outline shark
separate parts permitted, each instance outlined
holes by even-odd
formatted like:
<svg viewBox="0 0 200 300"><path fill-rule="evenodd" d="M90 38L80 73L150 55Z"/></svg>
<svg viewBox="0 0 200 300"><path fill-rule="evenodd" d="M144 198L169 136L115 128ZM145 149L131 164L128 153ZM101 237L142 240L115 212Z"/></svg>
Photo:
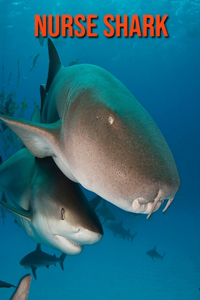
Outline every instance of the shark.
<svg viewBox="0 0 200 300"><path fill-rule="evenodd" d="M30 73L34 67L35 68L37 67L35 66L38 58L40 55L40 53L39 53L34 57L32 65L29 71Z"/></svg>
<svg viewBox="0 0 200 300"><path fill-rule="evenodd" d="M107 228L108 228L112 231L114 236L118 236L124 239L131 240L132 243L133 241L133 240L137 234L137 232L133 233L135 234L130 234L130 230L131 229L127 230L123 227L123 221L118 222L118 223L114 221L107 221L109 222L105 222L107 223L105 224Z"/></svg>
<svg viewBox="0 0 200 300"><path fill-rule="evenodd" d="M27 275L23 278L22 279L16 291L11 299L12 300L27 300L28 298L29 288L30 290L31 275L29 275L31 274Z"/></svg>
<svg viewBox="0 0 200 300"><path fill-rule="evenodd" d="M6 288L17 287L11 284L0 280L0 288Z"/></svg>
<svg viewBox="0 0 200 300"><path fill-rule="evenodd" d="M36 274L36 269L39 267L45 267L49 268L50 265L56 265L58 262L60 265L62 270L64 270L64 266L63 263L66 256L66 254L62 253L60 257L56 257L54 254L53 256L42 251L41 249L41 245L39 244L38 244L35 251L31 252L24 257L20 262L20 265L24 266L26 268L30 268L32 271L34 278L37 279Z"/></svg>
<svg viewBox="0 0 200 300"><path fill-rule="evenodd" d="M102 224L106 222L108 220L114 220L116 219L114 215L108 207L107 208L106 201L103 201L102 205L100 205L102 206L95 209L97 210L95 210L97 214L102 220Z"/></svg>
<svg viewBox="0 0 200 300"><path fill-rule="evenodd" d="M0 167L0 189L4 192L7 202L0 200L0 203L14 214L17 222L30 238L36 242L60 251L66 254L76 255L82 252L83 246L95 243L100 241L103 235L103 230L100 222L98 218L78 184L69 180L58 168L51 157L40 159L34 157L27 148L23 148L6 160Z"/></svg>
<svg viewBox="0 0 200 300"><path fill-rule="evenodd" d="M165 255L164 253L162 256L156 251L156 246L151 250L147 251L146 254L151 257L154 262L155 262L155 259L161 259L161 261L162 261Z"/></svg>
<svg viewBox="0 0 200 300"><path fill-rule="evenodd" d="M62 172L71 180L79 183L85 188L93 192L122 209L126 211L147 214L147 219L167 200L163 213L169 208L180 186L180 178L171 150L157 125L145 109L119 80L106 70L98 66L87 64L78 64L71 67L63 67L56 49L52 41L48 38L49 67L48 76L45 86L40 86L43 97L43 105L41 123L0 115L0 119L18 135L33 155L39 158L51 156Z"/></svg>

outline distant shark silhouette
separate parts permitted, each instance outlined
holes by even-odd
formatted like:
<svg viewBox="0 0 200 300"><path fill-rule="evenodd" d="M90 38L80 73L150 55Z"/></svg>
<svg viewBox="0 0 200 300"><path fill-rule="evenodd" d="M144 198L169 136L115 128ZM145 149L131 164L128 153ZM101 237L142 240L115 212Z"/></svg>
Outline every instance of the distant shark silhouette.
<svg viewBox="0 0 200 300"><path fill-rule="evenodd" d="M21 139L34 156L42 158L48 156L52 156L54 160L63 173L70 179L81 184L85 188L97 194L108 201L127 211L147 214L149 218L153 212L158 209L165 199L169 201L163 211L166 211L177 193L180 183L178 172L171 152L163 136L154 121L123 84L107 71L97 66L86 64L75 65L71 67L63 67L52 41L48 38L48 47L50 63L46 87L41 86L43 97L42 124L0 115L0 119L6 123Z"/></svg>
<svg viewBox="0 0 200 300"><path fill-rule="evenodd" d="M35 251L31 252L24 257L20 262L20 265L24 266L26 268L30 268L32 271L34 278L37 279L36 274L36 269L40 267L45 267L49 268L50 265L56 265L58 262L60 265L62 270L64 270L64 266L63 263L66 256L66 254L61 254L61 255L58 259L54 254L53 256L42 251L41 249L41 245L39 244L38 244Z"/></svg>
<svg viewBox="0 0 200 300"><path fill-rule="evenodd" d="M110 229L113 233L114 236L118 236L124 239L131 240L132 243L133 241L133 240L137 234L137 232L134 233L136 234L130 234L130 230L131 229L127 230L123 227L123 221L118 222L118 223L114 221L109 221L105 223L105 226Z"/></svg>
<svg viewBox="0 0 200 300"><path fill-rule="evenodd" d="M95 210L97 214L102 220L102 223L103 225L106 221L110 220L114 220L116 219L114 215L111 211L107 206L105 201L103 201L102 206L99 207Z"/></svg>
<svg viewBox="0 0 200 300"><path fill-rule="evenodd" d="M101 201L101 197L97 196L95 197L91 200L89 202L91 206L94 210L96 210L98 206Z"/></svg>
<svg viewBox="0 0 200 300"><path fill-rule="evenodd" d="M165 254L164 254L161 256L156 250L156 246L151 250L147 251L146 254L151 257L154 262L155 262L155 259L161 259L162 260L164 258Z"/></svg>
<svg viewBox="0 0 200 300"><path fill-rule="evenodd" d="M2 189L6 197L8 204L0 199L0 204L12 211L15 215L17 222L24 230L36 243L40 243L58 250L67 254L77 255L83 250L83 245L96 243L101 240L103 233L102 227L98 218L94 211L91 207L78 184L71 181L60 171L51 158L39 159L35 158L25 147L11 157L0 166L0 189Z"/></svg>
<svg viewBox="0 0 200 300"><path fill-rule="evenodd" d="M12 300L27 300L30 286L31 276L32 275L28 275L24 277L21 281L16 291L11 299Z"/></svg>
<svg viewBox="0 0 200 300"><path fill-rule="evenodd" d="M13 285L6 282L0 280L0 288L6 288L17 287Z"/></svg>

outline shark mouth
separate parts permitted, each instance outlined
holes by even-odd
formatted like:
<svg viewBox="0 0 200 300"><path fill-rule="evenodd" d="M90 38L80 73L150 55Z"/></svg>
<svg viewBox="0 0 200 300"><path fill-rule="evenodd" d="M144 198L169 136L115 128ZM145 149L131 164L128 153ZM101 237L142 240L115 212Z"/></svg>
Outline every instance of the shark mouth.
<svg viewBox="0 0 200 300"><path fill-rule="evenodd" d="M150 202L144 198L140 197L134 200L132 204L132 208L133 212L139 213L143 213L148 214L147 219L149 219L153 212L154 212L159 209L162 204L163 204L165 199L164 199L162 190L159 190L157 195L154 201L150 201ZM173 197L169 199L163 211L164 212L166 211L172 202L174 198Z"/></svg>
<svg viewBox="0 0 200 300"><path fill-rule="evenodd" d="M62 244L67 246L68 248L71 245L74 250L76 249L76 252L80 253L83 250L83 246L76 243L71 240L69 240L69 239L65 237L60 235L54 234L53 237L55 239L62 243Z"/></svg>
<svg viewBox="0 0 200 300"><path fill-rule="evenodd" d="M74 247L79 247L77 248L82 247L78 244L77 244L66 238L67 241L71 243Z"/></svg>

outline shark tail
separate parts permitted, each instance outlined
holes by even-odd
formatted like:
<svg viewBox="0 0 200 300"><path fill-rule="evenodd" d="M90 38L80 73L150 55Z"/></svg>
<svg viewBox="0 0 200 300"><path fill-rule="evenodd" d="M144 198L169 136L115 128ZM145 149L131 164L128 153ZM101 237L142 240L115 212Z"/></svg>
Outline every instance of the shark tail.
<svg viewBox="0 0 200 300"><path fill-rule="evenodd" d="M161 261L162 261L166 253L164 253L161 257Z"/></svg>
<svg viewBox="0 0 200 300"><path fill-rule="evenodd" d="M66 255L67 254L62 253L60 257L60 259L59 263L61 267L61 268L64 272L64 264L63 263L65 259Z"/></svg>
<svg viewBox="0 0 200 300"><path fill-rule="evenodd" d="M131 235L131 243L133 243L133 241L136 235L137 235L137 231L136 230L135 234Z"/></svg>

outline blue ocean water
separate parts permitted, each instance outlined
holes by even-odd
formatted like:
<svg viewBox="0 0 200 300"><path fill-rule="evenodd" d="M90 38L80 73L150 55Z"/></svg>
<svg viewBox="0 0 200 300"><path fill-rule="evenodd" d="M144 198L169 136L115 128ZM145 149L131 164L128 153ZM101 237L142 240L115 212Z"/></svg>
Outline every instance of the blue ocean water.
<svg viewBox="0 0 200 300"><path fill-rule="evenodd" d="M103 299L144 299L195 300L200 299L200 220L199 216L200 208L199 174L200 160L200 120L199 116L200 110L200 1L170 1L125 0L121 1L46 1L20 1L0 0L0 64L4 66L4 76L1 68L0 75L0 90L4 84L6 95L14 92L18 106L25 100L29 107L24 110L24 118L29 120L35 107L34 100L39 104L39 85L46 82L48 67L47 44L42 47L34 35L34 14L57 14L84 15L95 14L99 15L97 31L100 36L95 39L86 37L82 38L59 38L54 41L64 66L78 58L80 63L90 63L103 67L123 82L154 119L169 144L177 165L181 180L181 187L173 203L164 215L159 209L148 221L145 215L133 218L127 213L108 203L109 209L115 214L117 221L123 220L123 227L137 234L133 242L116 237L104 226L104 236L101 242L95 245L87 246L79 256L67 256L64 263L64 273L59 266L37 269L37 282L33 277L28 299L92 299L96 300ZM0 279L16 285L23 276L31 271L23 268L19 263L24 256L36 248L36 244L15 224L13 214L6 212L5 225L0 218ZM153 38L106 38L103 34L103 17L107 14L133 15L133 14L169 15L167 26L169 37ZM0 136L0 154L5 161L16 149L18 140L14 138L14 147L13 139L1 131ZM156 245L160 254L166 253L164 259L153 262L145 253ZM10 299L14 289L0 289L0 300ZM42 245L45 252L59 256L61 254ZM35 68L29 73L33 59L40 52ZM20 79L17 87L18 73L17 60L20 67ZM92 194L86 191L87 198L92 199ZM20 114L18 108L16 115Z"/></svg>

